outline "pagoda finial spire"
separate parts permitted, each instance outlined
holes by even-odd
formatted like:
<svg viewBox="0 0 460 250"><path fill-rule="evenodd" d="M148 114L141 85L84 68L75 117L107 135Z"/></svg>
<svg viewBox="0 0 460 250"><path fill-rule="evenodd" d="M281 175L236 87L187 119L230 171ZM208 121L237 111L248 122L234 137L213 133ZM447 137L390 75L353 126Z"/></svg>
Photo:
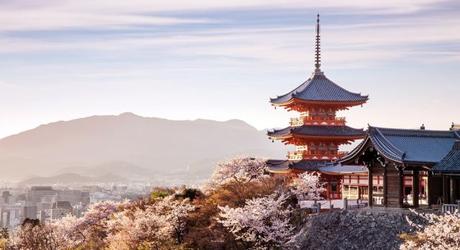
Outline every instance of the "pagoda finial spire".
<svg viewBox="0 0 460 250"><path fill-rule="evenodd" d="M318 12L317 16L316 31L316 37L315 56L315 74L321 73L320 67L321 65L320 44L320 16Z"/></svg>

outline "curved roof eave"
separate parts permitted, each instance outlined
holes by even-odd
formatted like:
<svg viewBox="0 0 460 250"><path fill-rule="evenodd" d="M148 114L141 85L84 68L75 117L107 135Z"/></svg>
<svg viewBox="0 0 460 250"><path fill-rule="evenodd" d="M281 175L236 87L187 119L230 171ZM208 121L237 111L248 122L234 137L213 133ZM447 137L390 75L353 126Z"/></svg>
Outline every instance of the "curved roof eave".
<svg viewBox="0 0 460 250"><path fill-rule="evenodd" d="M304 125L299 127L288 127L281 129L270 131L266 134L270 137L278 138L287 137L292 137L293 135L303 137L320 137L343 138L341 137L363 138L365 135L365 131L362 129L357 129L346 126L344 127L340 126L336 126L308 125ZM333 133L327 133L331 131Z"/></svg>
<svg viewBox="0 0 460 250"><path fill-rule="evenodd" d="M372 130L377 128L369 126L366 137L364 139L359 145L348 154L339 160L340 163L348 161L352 159L358 155L369 141L370 140L375 149L383 156L388 159L399 163L403 163L404 159L403 160L404 153L393 145L377 130L377 131L383 139L379 139L374 136Z"/></svg>
<svg viewBox="0 0 460 250"><path fill-rule="evenodd" d="M369 140L369 136L367 134L366 136L361 143L346 155L338 160L337 162L338 162L341 164L343 162L349 161L350 160L358 155Z"/></svg>
<svg viewBox="0 0 460 250"><path fill-rule="evenodd" d="M293 90L283 95L279 96L275 98L270 98L270 102L274 105L286 105L294 99L302 100L308 102L334 102L353 103L366 102L368 99L368 95L363 96L359 93L350 92L327 78L324 74L313 74L313 76L304 82Z"/></svg>
<svg viewBox="0 0 460 250"><path fill-rule="evenodd" d="M383 134L377 127L373 127L369 126L369 129L368 129L371 141L374 146L380 154L389 159L395 161L399 163L403 163L404 161L405 152L404 152L392 144ZM377 136L375 136L375 132L377 132Z"/></svg>

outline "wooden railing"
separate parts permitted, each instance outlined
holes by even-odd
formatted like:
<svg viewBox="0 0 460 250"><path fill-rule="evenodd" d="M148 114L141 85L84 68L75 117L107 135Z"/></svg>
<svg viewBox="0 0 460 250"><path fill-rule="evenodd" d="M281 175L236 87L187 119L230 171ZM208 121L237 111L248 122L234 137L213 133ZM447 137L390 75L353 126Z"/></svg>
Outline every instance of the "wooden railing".
<svg viewBox="0 0 460 250"><path fill-rule="evenodd" d="M342 157L348 153L344 151L339 151L336 153L316 153L312 154L307 151L294 151L292 152L288 152L288 153L287 157L291 160L311 159L319 159L334 160Z"/></svg>
<svg viewBox="0 0 460 250"><path fill-rule="evenodd" d="M346 124L346 120L345 117L324 117L324 118L305 116L307 117L303 117L291 118L290 123L291 126L313 125L332 125L341 126Z"/></svg>
<svg viewBox="0 0 460 250"><path fill-rule="evenodd" d="M368 206L368 203L365 201L358 199L354 199L350 200L345 198L343 200L344 205L343 208L347 210L352 209L356 209L363 208Z"/></svg>
<svg viewBox="0 0 460 250"><path fill-rule="evenodd" d="M442 213L456 213L454 212L459 211L460 204L443 204L442 207Z"/></svg>

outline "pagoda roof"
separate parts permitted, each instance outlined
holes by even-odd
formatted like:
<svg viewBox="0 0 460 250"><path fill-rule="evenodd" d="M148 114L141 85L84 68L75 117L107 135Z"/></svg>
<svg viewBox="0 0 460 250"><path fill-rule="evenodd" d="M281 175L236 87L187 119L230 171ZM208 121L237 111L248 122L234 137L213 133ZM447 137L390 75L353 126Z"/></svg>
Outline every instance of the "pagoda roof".
<svg viewBox="0 0 460 250"><path fill-rule="evenodd" d="M286 137L290 137L294 135L302 136L307 137L364 137L365 133L363 129L357 129L346 126L338 126L316 125L303 125L296 127L287 127L282 129L270 131L267 133L269 137L279 138Z"/></svg>
<svg viewBox="0 0 460 250"><path fill-rule="evenodd" d="M265 163L267 163L269 172L276 173L285 173L291 171L289 170L311 171L319 171L321 168L329 165L332 164L330 161L315 160L299 160L295 161L285 160L269 160Z"/></svg>
<svg viewBox="0 0 460 250"><path fill-rule="evenodd" d="M321 72L315 72L312 77L293 90L286 94L275 98L271 98L270 101L273 105L284 105L292 102L296 99L306 102L321 103L325 104L332 103L344 103L342 104L350 103L350 105L358 105L364 103L368 100L368 96L364 96L360 94L350 92L331 81Z"/></svg>
<svg viewBox="0 0 460 250"><path fill-rule="evenodd" d="M335 164L337 165L331 165L325 166L320 168L320 172L325 174L334 175L367 175L368 173L368 168L362 165L339 165Z"/></svg>
<svg viewBox="0 0 460 250"><path fill-rule="evenodd" d="M340 162L346 162L359 155L368 143L372 143L373 147L382 155L388 159L399 163L429 165L433 165L437 163L447 155L456 141L460 139L460 132L451 130L449 131L441 131L418 129L419 130L407 129L398 129L373 127L369 126L366 137L363 142L347 155L340 160Z"/></svg>
<svg viewBox="0 0 460 250"><path fill-rule="evenodd" d="M460 141L456 141L453 146L450 152L438 163L433 167L432 171L436 173L443 173L447 174L451 173L452 174L456 174L460 173Z"/></svg>

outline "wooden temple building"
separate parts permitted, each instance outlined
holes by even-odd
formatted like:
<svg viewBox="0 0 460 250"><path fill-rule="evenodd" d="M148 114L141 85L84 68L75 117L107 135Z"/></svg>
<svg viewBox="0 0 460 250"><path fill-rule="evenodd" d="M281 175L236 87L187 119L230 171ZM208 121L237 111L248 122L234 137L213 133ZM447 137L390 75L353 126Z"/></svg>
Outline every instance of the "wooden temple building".
<svg viewBox="0 0 460 250"><path fill-rule="evenodd" d="M346 199L366 200L369 206L400 207L417 207L421 205L427 205L451 203L460 203L460 126L453 124L451 129L443 131L426 130L424 125L418 129L403 129L385 128L369 126L367 131L346 126L346 120L336 116L337 111L343 110L366 103L369 97L349 92L327 78L320 68L320 35L318 14L316 29L316 42L315 69L311 77L299 86L286 94L270 99L271 105L300 113L299 117L291 119L289 127L268 131L268 136L272 141L277 140L296 146L296 151L288 153L287 159L266 161L270 172L274 174L297 174L306 171L320 173L326 188L325 199ZM361 143L349 153L339 152L339 146L362 138Z"/></svg>
<svg viewBox="0 0 460 250"><path fill-rule="evenodd" d="M460 130L437 131L431 130L426 130L423 126L419 129L397 129L373 127L369 126L365 139L350 153L339 160L340 166L361 166L367 168L367 176L343 175L343 185L345 190L350 189L361 199L367 199L370 206L402 207L417 207L421 205L429 205L453 202L458 192L458 181L453 172L449 172L451 159L455 159L457 146L460 139ZM453 149L452 158L443 160ZM460 169L458 165L456 174L460 174Z"/></svg>
<svg viewBox="0 0 460 250"><path fill-rule="evenodd" d="M346 154L339 151L339 145L348 144L355 140L364 138L365 134L364 129L357 129L346 126L346 119L336 116L337 111L345 110L351 107L361 105L367 102L368 97L360 94L349 92L326 77L320 68L320 35L319 16L318 14L316 28L316 38L315 69L310 78L293 90L281 96L269 100L274 107L281 107L291 111L296 111L300 113L300 117L292 118L288 127L267 132L271 140L279 140L286 144L296 145L296 151L289 152L286 160L271 160L267 162L270 172L280 174L298 173L306 171L316 171L340 158ZM341 199L340 183L342 176L323 174L321 178L325 180L327 192L326 196L330 199Z"/></svg>
<svg viewBox="0 0 460 250"><path fill-rule="evenodd" d="M442 187L437 191L437 197L441 199L444 203L457 204L460 199L460 141L456 141L450 152L438 163L433 167L432 171L432 175L435 180L437 179L437 184L441 183ZM460 127L456 128L460 131ZM460 135L460 132L456 133Z"/></svg>

